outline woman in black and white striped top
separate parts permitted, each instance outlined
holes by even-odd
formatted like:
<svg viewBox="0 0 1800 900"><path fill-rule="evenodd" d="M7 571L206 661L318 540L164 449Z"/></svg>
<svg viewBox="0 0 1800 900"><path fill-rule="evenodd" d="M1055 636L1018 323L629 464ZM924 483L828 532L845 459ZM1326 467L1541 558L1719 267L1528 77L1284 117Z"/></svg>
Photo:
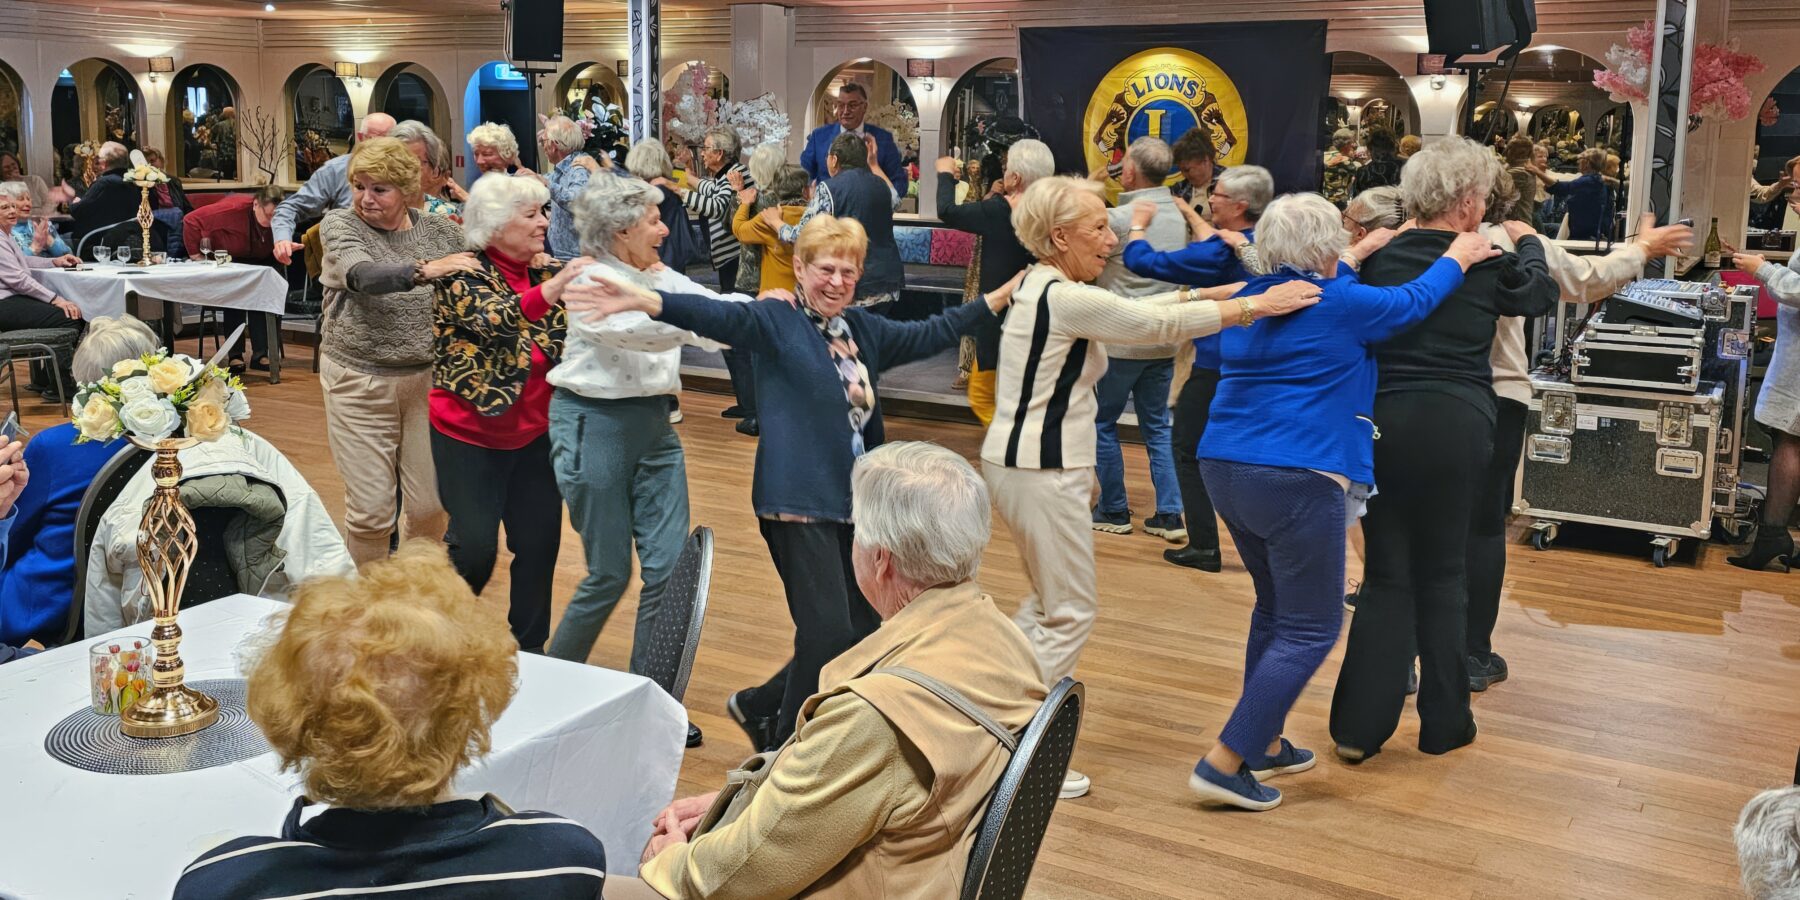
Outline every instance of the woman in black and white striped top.
<svg viewBox="0 0 1800 900"><path fill-rule="evenodd" d="M297 799L278 836L239 837L205 853L184 871L173 893L176 900L261 900L280 897L487 898L518 897L595 900L605 881L605 852L598 839L579 823L544 812L515 813L494 797L455 797L447 790L456 774L490 746L490 728L513 698L517 677L517 646L500 611L478 602L438 545L415 541L390 559L368 564L357 576L313 580L299 589L278 638L256 665L248 683L248 712L288 769L299 771L307 796ZM316 801L330 807L303 821L303 812Z"/></svg>
<svg viewBox="0 0 1800 900"><path fill-rule="evenodd" d="M1239 286L1126 299L1089 284L1102 270L1116 242L1098 186L1084 179L1053 177L1034 181L1014 210L1012 222L1020 242L1038 259L1015 294L1003 329L997 376L995 416L982 446L983 474L1019 547L1032 588L1013 618L1032 642L1048 684L1072 673L1093 624L1097 603L1090 507L1094 486L1097 404L1092 390L1107 366L1106 344L1173 344L1311 305L1319 290L1299 280L1260 296L1225 300ZM1086 794L1088 778L1071 769L1062 791L1065 797Z"/></svg>

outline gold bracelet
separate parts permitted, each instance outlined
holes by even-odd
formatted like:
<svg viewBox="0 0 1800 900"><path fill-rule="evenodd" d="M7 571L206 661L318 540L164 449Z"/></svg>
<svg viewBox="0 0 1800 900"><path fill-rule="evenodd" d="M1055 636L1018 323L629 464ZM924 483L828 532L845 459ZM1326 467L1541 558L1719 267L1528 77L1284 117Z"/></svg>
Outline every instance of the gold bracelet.
<svg viewBox="0 0 1800 900"><path fill-rule="evenodd" d="M1191 299L1191 292L1188 286L1183 286L1178 289L1178 303L1188 303Z"/></svg>
<svg viewBox="0 0 1800 900"><path fill-rule="evenodd" d="M1254 302L1250 297L1239 297L1237 300L1241 310L1239 322L1239 327L1250 327L1255 321L1254 311L1255 307Z"/></svg>

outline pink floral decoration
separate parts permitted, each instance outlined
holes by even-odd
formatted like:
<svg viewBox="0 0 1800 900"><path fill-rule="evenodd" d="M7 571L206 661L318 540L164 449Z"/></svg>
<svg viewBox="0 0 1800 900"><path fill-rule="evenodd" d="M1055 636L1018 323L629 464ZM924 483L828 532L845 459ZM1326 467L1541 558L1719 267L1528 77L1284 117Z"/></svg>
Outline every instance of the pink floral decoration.
<svg viewBox="0 0 1800 900"><path fill-rule="evenodd" d="M1759 112L1758 123L1765 127L1775 126L1781 113L1774 97L1766 98Z"/></svg>
<svg viewBox="0 0 1800 900"><path fill-rule="evenodd" d="M1765 66L1758 57L1722 45L1702 43L1695 46L1691 80L1690 117L1725 115L1727 120L1738 120L1749 114L1751 99L1743 78L1762 71ZM1617 101L1646 102L1652 77L1649 68L1653 55L1655 32L1652 21L1646 20L1642 25L1629 30L1627 36L1628 48L1613 45L1606 55L1610 69L1596 70L1592 82Z"/></svg>

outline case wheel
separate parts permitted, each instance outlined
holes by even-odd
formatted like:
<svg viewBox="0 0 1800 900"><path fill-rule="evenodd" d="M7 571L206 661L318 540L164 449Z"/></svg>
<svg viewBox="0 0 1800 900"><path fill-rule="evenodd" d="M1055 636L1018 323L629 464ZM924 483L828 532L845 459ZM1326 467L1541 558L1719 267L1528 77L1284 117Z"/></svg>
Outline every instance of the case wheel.
<svg viewBox="0 0 1800 900"><path fill-rule="evenodd" d="M1547 551L1554 542L1558 534L1558 523L1547 521L1534 521L1530 527L1529 543L1536 551Z"/></svg>
<svg viewBox="0 0 1800 900"><path fill-rule="evenodd" d="M1662 547L1653 548L1652 555L1652 561L1655 567L1660 568L1664 568L1667 566L1668 556L1666 549Z"/></svg>
<svg viewBox="0 0 1800 900"><path fill-rule="evenodd" d="M1679 549L1679 539L1663 536L1657 536L1652 539L1653 546L1651 560L1656 568L1666 568L1669 561Z"/></svg>

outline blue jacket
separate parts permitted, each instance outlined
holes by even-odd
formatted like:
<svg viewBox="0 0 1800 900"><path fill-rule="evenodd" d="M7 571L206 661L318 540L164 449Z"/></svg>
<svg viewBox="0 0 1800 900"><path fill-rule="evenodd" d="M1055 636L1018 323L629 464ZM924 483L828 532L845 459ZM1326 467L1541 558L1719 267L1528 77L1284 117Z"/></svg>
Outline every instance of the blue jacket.
<svg viewBox="0 0 1800 900"><path fill-rule="evenodd" d="M909 176L896 143L889 131L865 122L862 130L876 139L877 155L874 165L879 165L892 183L897 194L903 198L908 194ZM814 129L809 135L801 156L801 165L814 182L829 177L826 163L831 143L843 130L840 124L833 122Z"/></svg>
<svg viewBox="0 0 1800 900"><path fill-rule="evenodd" d="M32 477L14 505L17 518L10 536L21 544L21 552L6 559L0 571L0 644L19 644L31 639L60 639L71 604L75 579L86 575L74 571L75 522L83 496L99 470L124 446L120 441L74 443L78 433L72 423L64 423L42 430L26 446L23 455Z"/></svg>
<svg viewBox="0 0 1800 900"><path fill-rule="evenodd" d="M10 531L11 527L18 517L16 508L4 519L0 519L0 564L3 564L7 556ZM12 646L4 643L0 643L0 664L31 654L33 651Z"/></svg>
<svg viewBox="0 0 1800 900"><path fill-rule="evenodd" d="M752 503L758 516L793 515L838 522L851 521L850 476L854 461L848 403L842 383L818 329L803 312L780 301L732 303L691 295L665 294L660 320L752 353L760 432L753 478ZM955 348L961 336L994 317L985 301L967 303L921 321L896 322L854 307L843 312L873 388L878 389L883 370ZM865 449L874 449L885 441L879 399L863 426Z"/></svg>
<svg viewBox="0 0 1800 900"><path fill-rule="evenodd" d="M1286 316L1260 320L1248 329L1234 328L1221 333L1222 374L1198 450L1198 457L1277 467L1339 473L1354 482L1373 484L1373 406L1378 377L1373 346L1419 323L1464 282L1457 262L1442 258L1414 281L1397 287L1378 288L1361 284L1354 272L1341 265L1336 277L1319 282L1323 291L1319 303ZM1306 277L1286 271L1251 279L1240 295L1259 294L1280 283Z"/></svg>
<svg viewBox="0 0 1800 900"><path fill-rule="evenodd" d="M1607 232L1612 212L1611 192L1600 173L1586 173L1570 181L1556 183L1545 187L1548 194L1565 199L1569 238L1580 240L1601 239Z"/></svg>
<svg viewBox="0 0 1800 900"><path fill-rule="evenodd" d="M1216 236L1172 251L1155 251L1147 240L1132 240L1124 250L1122 261L1127 269L1138 275L1188 287L1211 287L1249 280L1254 276L1244 268L1234 249L1222 239ZM1218 369L1220 365L1219 334L1194 339L1196 368ZM1247 239L1254 241L1254 227L1242 232Z"/></svg>

